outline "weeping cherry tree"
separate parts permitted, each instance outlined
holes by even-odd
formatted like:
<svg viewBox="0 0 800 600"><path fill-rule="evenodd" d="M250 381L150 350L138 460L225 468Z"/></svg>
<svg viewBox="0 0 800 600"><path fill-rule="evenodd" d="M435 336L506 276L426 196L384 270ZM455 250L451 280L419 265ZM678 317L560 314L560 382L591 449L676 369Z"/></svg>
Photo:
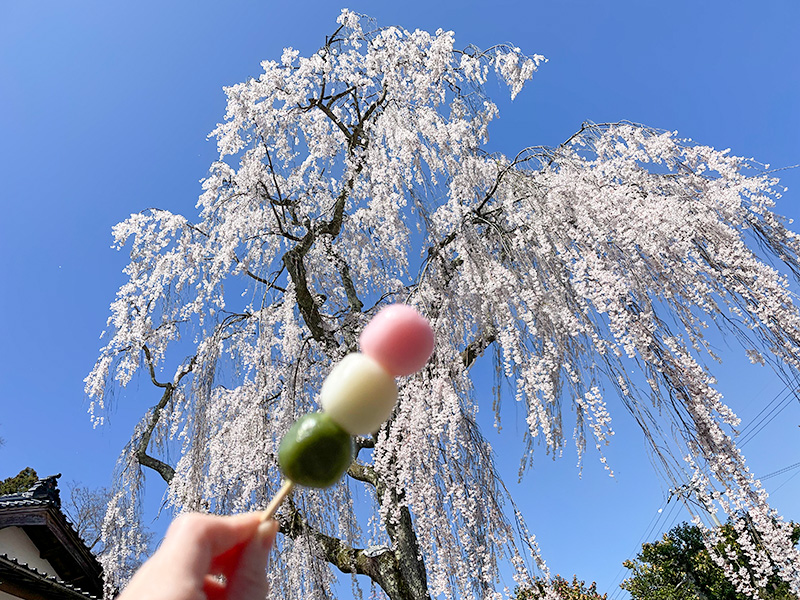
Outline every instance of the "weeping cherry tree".
<svg viewBox="0 0 800 600"><path fill-rule="evenodd" d="M104 529L109 587L117 586L127 554L142 548L141 495L145 468L164 479L173 508L226 514L263 508L281 483L275 454L282 435L298 416L317 409L318 390L331 365L356 348L359 332L380 307L393 302L411 304L431 320L437 333L434 357L422 373L402 381L398 406L389 421L373 435L356 438L357 456L341 482L327 490L298 489L277 515L282 533L269 577L275 598L329 598L338 571L367 577L377 595L396 600L435 598L502 598L511 595L498 581L500 567L511 566L521 587L548 573L537 545L497 473L495 459L475 420L480 405L469 370L482 354L491 355L526 416L523 469L537 449L559 454L571 433L580 454L589 443L601 451L613 433L609 405L619 405L634 416L658 457L657 465L669 480L690 484L698 510L748 516L736 542L754 568L743 571L706 528L709 548L740 591L753 594L774 571L800 593L800 558L790 541L790 528L771 507L733 440L738 419L723 402L707 365L716 359L704 333L712 327L737 340L749 357L791 377L800 365L800 319L787 277L800 275L800 240L772 210L778 183L761 165L641 125L587 123L557 148L529 146L512 157L486 152L488 126L498 111L485 89L495 75L514 98L544 59L509 46L455 49L453 33L380 28L364 17L345 10L319 52L305 58L289 47L255 79L227 88L227 113L214 132L220 159L211 165L193 219L155 208L133 215L112 230L117 245L131 250L126 279L111 306L109 338L85 384L95 420L102 422L112 393L141 375L152 384L152 399L122 453ZM565 427L563 412L578 415Z"/></svg>

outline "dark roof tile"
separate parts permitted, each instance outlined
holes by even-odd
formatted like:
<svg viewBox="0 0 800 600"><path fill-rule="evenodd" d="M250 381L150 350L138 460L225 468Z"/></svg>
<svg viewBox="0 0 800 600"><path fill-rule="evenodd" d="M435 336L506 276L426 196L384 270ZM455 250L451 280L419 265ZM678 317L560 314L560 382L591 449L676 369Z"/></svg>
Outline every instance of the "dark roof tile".
<svg viewBox="0 0 800 600"><path fill-rule="evenodd" d="M21 497L20 495L14 495L12 496L0 496L0 507L21 506L47 506L51 501L44 499L37 499Z"/></svg>

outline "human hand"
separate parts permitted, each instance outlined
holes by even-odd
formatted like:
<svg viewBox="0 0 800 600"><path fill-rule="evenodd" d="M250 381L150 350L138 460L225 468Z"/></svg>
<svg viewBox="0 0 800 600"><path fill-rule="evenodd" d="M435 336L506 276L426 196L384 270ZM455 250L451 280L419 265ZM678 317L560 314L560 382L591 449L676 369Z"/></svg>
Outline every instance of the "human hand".
<svg viewBox="0 0 800 600"><path fill-rule="evenodd" d="M265 598L267 592L266 571L268 556L277 532L277 524L273 519L262 523L260 514L251 513L227 517L198 514L183 514L170 525L163 543L151 558L136 573L117 600L251 600Z"/></svg>

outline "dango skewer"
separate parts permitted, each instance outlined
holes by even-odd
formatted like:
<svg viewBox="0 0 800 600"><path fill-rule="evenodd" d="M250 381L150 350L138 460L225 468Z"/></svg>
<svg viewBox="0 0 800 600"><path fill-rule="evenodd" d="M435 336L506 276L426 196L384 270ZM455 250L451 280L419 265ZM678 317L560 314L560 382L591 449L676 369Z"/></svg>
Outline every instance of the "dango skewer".
<svg viewBox="0 0 800 600"><path fill-rule="evenodd" d="M348 354L331 371L324 381L320 393L321 411L307 414L299 418L285 434L279 447L278 460L284 479L282 486L262 514L262 521L271 518L296 485L324 488L335 484L351 464L354 455L353 436L375 433L392 413L399 393L394 378L409 375L421 369L427 362L433 350L434 334L429 322L410 306L395 304L382 309L363 330L359 339L361 351Z"/></svg>

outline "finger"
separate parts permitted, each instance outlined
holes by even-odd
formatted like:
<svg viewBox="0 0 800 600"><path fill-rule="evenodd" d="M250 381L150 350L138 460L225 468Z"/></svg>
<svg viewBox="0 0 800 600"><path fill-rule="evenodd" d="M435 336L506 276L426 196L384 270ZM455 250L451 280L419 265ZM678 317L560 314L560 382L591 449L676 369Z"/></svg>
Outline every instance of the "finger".
<svg viewBox="0 0 800 600"><path fill-rule="evenodd" d="M192 513L179 516L169 528L163 544L157 553L166 560L173 571L178 571L180 575L192 577L196 581L202 581L205 575L209 572L213 559L240 545L245 543L255 535L260 519L259 515L254 513L225 517Z"/></svg>
<svg viewBox="0 0 800 600"><path fill-rule="evenodd" d="M269 552L274 542L278 527L277 521L269 520L260 524L254 537L248 545L242 551L238 565L228 576L228 598L262 598L266 596L268 589L266 574Z"/></svg>

